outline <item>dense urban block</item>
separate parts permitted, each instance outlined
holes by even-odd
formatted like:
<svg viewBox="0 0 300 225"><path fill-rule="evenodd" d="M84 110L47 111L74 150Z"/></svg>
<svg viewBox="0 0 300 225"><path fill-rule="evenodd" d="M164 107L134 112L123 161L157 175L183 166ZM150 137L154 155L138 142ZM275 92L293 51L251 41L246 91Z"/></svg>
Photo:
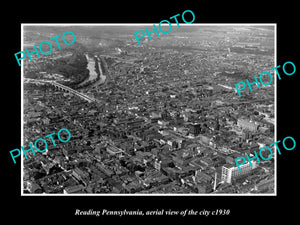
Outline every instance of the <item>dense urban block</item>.
<svg viewBox="0 0 300 225"><path fill-rule="evenodd" d="M66 126L73 137L67 142L61 142L56 135L52 135L54 145L48 144L47 151L34 155L29 152L23 162L23 193L70 194L166 194L273 194L275 189L274 159L277 143L271 146L272 153L267 149L260 152L256 150L274 143L275 117L274 102L274 82L258 88L255 83L251 86L254 91L245 88L241 97L236 94L234 84L248 79L249 83L253 83L253 76L274 67L274 25L259 26L240 25L201 25L197 24L185 25L180 22L180 30L172 26L172 32L152 40L145 35L139 46L132 34L138 30L143 30L143 26L75 26L71 28L76 34L76 43L60 48L54 44L51 54L38 58L36 54L31 56L33 60L24 59L24 89L23 108L24 146L28 146L29 142L53 133ZM64 33L63 27L55 26L28 26L24 27L24 46L32 52L35 45L59 33ZM267 160L249 160L255 156L255 151ZM69 136L64 132L60 132L60 139L67 140ZM286 72L292 73L292 65L285 65ZM286 148L292 148L291 140L286 140ZM269 82L267 73L262 78L265 83ZM187 21L192 21L187 12L184 16ZM240 171L235 161L239 157ZM164 31L168 32L169 26L164 26ZM46 43L42 47L46 53Z"/></svg>

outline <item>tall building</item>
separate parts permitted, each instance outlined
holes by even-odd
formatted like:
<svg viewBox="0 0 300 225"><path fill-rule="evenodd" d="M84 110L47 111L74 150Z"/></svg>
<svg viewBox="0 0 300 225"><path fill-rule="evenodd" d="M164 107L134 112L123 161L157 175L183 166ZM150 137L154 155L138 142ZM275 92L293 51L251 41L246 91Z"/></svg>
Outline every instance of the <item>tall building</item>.
<svg viewBox="0 0 300 225"><path fill-rule="evenodd" d="M245 140L250 138L250 132L246 130L247 131L243 131L242 134L242 139Z"/></svg>
<svg viewBox="0 0 300 225"><path fill-rule="evenodd" d="M239 171L238 167L232 164L226 164L222 166L222 173L221 177L222 181L226 182L227 183L232 183L234 179L238 178L251 173L253 170L253 169L257 168L257 163L258 162L254 161L250 163L252 163L252 168L248 162L240 166L241 171Z"/></svg>
<svg viewBox="0 0 300 225"><path fill-rule="evenodd" d="M189 125L189 127L190 133L194 135L195 136L197 136L199 133L200 135L201 127L199 123L193 123Z"/></svg>
<svg viewBox="0 0 300 225"><path fill-rule="evenodd" d="M161 168L161 165L162 161L157 159L154 161L154 168L158 170L162 169Z"/></svg>

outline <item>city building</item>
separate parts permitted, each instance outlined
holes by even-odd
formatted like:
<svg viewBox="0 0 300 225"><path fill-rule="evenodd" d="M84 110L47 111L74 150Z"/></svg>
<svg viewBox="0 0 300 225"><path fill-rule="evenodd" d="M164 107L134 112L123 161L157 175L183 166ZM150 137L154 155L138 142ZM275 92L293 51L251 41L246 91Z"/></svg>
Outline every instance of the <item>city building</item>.
<svg viewBox="0 0 300 225"><path fill-rule="evenodd" d="M198 136L196 135L200 134L201 129L201 125L198 123L191 123L193 124L189 124L189 129L191 134L195 136Z"/></svg>
<svg viewBox="0 0 300 225"><path fill-rule="evenodd" d="M69 194L82 193L84 189L84 186L80 184L78 185L70 186L65 188L64 191L65 194Z"/></svg>
<svg viewBox="0 0 300 225"><path fill-rule="evenodd" d="M259 183L255 185L255 190L262 192L263 191L267 191L273 188L274 190L274 178L266 180L264 180L260 181Z"/></svg>
<svg viewBox="0 0 300 225"><path fill-rule="evenodd" d="M249 175L256 167L257 169L257 164L254 160L254 162L252 162L252 168L248 162L240 166L241 172L236 165L230 164L224 164L222 167L222 169L221 180L227 183L233 183L236 179L246 176L244 175Z"/></svg>
<svg viewBox="0 0 300 225"><path fill-rule="evenodd" d="M250 120L244 119L239 118L237 122L237 126L242 127L240 128L248 130L252 132L256 132L258 129L258 124Z"/></svg>

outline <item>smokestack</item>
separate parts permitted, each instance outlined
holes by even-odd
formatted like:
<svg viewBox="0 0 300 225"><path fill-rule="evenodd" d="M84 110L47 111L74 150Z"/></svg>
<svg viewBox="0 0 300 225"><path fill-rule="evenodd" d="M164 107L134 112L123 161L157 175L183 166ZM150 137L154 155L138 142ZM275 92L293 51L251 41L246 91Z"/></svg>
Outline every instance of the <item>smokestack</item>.
<svg viewBox="0 0 300 225"><path fill-rule="evenodd" d="M215 171L215 178L213 190L215 191L216 189L216 185L217 177L217 173Z"/></svg>

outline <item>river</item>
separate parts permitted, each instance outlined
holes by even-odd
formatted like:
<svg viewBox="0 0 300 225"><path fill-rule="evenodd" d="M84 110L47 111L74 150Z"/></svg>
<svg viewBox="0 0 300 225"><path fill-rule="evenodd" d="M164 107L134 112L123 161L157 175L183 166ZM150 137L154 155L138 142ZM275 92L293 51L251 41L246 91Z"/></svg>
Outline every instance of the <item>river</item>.
<svg viewBox="0 0 300 225"><path fill-rule="evenodd" d="M86 58L88 62L87 68L89 71L89 77L81 83L80 82L79 86L83 85L88 82L91 81L95 80L97 78L97 74L95 70L95 62L94 58L90 58L87 53L86 55L85 53ZM97 58L99 70L100 72L100 79L93 84L94 85L103 84L105 82L106 78L106 77L103 73L101 66L101 62L98 56L94 56Z"/></svg>
<svg viewBox="0 0 300 225"><path fill-rule="evenodd" d="M100 72L100 77L99 81L97 81L94 85L102 84L106 81L106 77L107 76L103 75L103 73L101 65L101 60L97 57L99 56L94 56L97 58L99 70Z"/></svg>

